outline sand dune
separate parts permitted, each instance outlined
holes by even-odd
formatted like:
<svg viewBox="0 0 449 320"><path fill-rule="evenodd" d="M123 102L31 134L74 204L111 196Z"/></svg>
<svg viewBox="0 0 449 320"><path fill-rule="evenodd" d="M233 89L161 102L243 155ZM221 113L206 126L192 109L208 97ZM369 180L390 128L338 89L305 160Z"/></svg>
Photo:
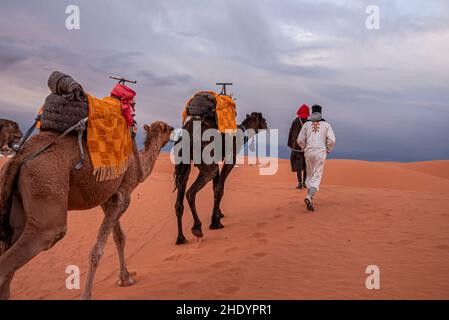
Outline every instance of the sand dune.
<svg viewBox="0 0 449 320"><path fill-rule="evenodd" d="M445 160L441 160L439 161L425 162L411 163L399 164L400 167L410 170L412 170L424 173L438 177L442 178L449 179L449 161Z"/></svg>
<svg viewBox="0 0 449 320"><path fill-rule="evenodd" d="M167 155L163 154L159 158L153 175L134 192L131 206L122 219L127 238L127 254L129 269L137 272L137 285L121 289L115 286L118 273L118 261L112 239L108 243L96 277L93 294L96 299L359 299L402 299L449 299L449 196L449 161L408 164L383 163L343 160L330 160L326 168L324 183L317 199L317 211L311 215L306 211L302 201L306 191L295 190L295 179L286 160L280 160L278 174L274 176L259 176L258 167L245 165L236 168L230 176L222 205L225 228L216 232L208 229L213 199L210 185L198 197L198 210L203 223L204 239L197 240L190 233L193 219L187 205L184 217L184 229L190 242L184 246L175 246L176 235L172 167ZM49 251L39 255L17 273L12 285L12 299L78 299L81 291L65 289L66 265L79 265L84 280L87 269L87 257L102 218L99 208L87 211L69 214L69 231L65 238ZM372 264L379 266L381 273L381 290L366 290L365 285L365 268Z"/></svg>
<svg viewBox="0 0 449 320"><path fill-rule="evenodd" d="M328 163L328 170L323 182L328 184L376 188L418 191L449 191L449 176L447 172L449 171L449 161L435 163L390 164L376 163L363 161L345 160L333 160Z"/></svg>

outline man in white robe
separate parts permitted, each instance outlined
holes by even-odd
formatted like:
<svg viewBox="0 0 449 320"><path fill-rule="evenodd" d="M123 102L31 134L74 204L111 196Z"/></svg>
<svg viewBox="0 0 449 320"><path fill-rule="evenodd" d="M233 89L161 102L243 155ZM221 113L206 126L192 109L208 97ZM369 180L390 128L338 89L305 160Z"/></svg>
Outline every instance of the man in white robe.
<svg viewBox="0 0 449 320"><path fill-rule="evenodd" d="M330 124L323 119L322 114L322 107L318 105L314 105L312 108L312 113L308 120L304 125L298 136L297 142L304 152L306 164L307 172L306 186L308 190L308 194L304 201L306 203L308 211L314 211L313 197L319 188L322 177L327 154L331 152L336 142L336 139L334 133Z"/></svg>

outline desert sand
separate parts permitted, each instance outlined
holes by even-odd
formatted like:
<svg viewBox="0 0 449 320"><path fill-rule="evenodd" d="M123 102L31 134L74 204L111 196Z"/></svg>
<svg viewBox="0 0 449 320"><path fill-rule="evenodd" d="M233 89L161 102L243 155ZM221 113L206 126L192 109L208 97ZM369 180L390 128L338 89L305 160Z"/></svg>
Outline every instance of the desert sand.
<svg viewBox="0 0 449 320"><path fill-rule="evenodd" d="M172 175L173 167L167 154L161 154L151 177L135 190L131 206L121 220L127 236L126 252L129 270L137 272L135 286L121 288L114 286L118 276L118 260L111 236L95 279L93 294L95 299L449 299L449 160L407 164L395 163L376 163L348 160L331 160L327 162L322 188L316 198L316 213L307 213L303 200L306 191L295 190L295 175L291 173L288 160L280 160L279 172L273 176L259 176L257 166L241 165L232 172L227 184L222 206L225 229L208 230L213 201L212 186L208 186L199 194L197 203L205 237L197 240L190 232L193 221L187 202L184 217L184 229L190 243L183 246L175 246L177 232L174 208L175 198ZM94 243L102 217L101 209L96 208L88 211L69 213L67 236L50 250L42 253L17 272L12 284L12 299L79 299L81 290L68 290L65 286L67 265L78 265L81 271L81 285L84 285L89 252ZM380 268L380 290L366 290L366 266L375 264Z"/></svg>

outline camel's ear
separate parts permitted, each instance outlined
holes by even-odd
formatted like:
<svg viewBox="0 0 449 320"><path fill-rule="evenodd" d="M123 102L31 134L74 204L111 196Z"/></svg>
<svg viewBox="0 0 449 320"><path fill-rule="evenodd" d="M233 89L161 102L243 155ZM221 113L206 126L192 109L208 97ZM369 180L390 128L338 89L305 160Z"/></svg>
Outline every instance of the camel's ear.
<svg viewBox="0 0 449 320"><path fill-rule="evenodd" d="M150 131L150 125L149 127L146 123L144 126L144 130L148 132Z"/></svg>
<svg viewBox="0 0 449 320"><path fill-rule="evenodd" d="M251 116L248 114L246 114L246 118L249 118Z"/></svg>
<svg viewBox="0 0 449 320"><path fill-rule="evenodd" d="M165 131L166 129L166 125L162 122L160 122L159 125L162 131Z"/></svg>

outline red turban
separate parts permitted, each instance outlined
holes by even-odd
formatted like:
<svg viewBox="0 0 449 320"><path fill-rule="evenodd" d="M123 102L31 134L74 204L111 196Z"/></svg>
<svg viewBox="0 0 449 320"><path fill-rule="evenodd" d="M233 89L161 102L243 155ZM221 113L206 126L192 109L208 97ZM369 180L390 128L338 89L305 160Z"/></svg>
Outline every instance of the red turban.
<svg viewBox="0 0 449 320"><path fill-rule="evenodd" d="M308 105L304 104L298 109L297 113L298 117L303 119L307 119L309 117L310 113L310 111Z"/></svg>
<svg viewBox="0 0 449 320"><path fill-rule="evenodd" d="M115 86L111 92L111 95L118 97L121 101L122 114L126 121L129 128L133 125L133 117L135 114L135 106L134 97L136 96L136 92L130 88L125 85L119 83Z"/></svg>

